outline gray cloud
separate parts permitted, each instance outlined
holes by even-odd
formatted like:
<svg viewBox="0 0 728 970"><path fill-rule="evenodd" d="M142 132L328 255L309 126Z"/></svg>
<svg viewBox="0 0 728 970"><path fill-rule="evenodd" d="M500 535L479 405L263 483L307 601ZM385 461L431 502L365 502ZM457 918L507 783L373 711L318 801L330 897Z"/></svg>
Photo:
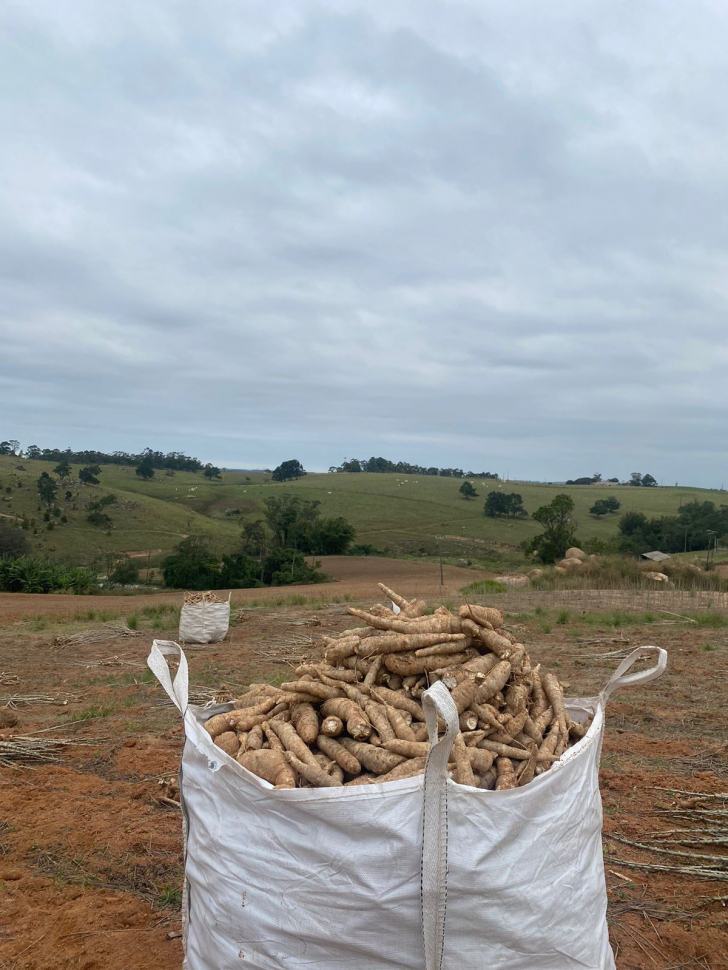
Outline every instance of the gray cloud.
<svg viewBox="0 0 728 970"><path fill-rule="evenodd" d="M115 448L179 448L228 466L271 465L294 455L316 470L357 453L484 468L535 478L648 470L661 479L716 486L725 477L718 442L728 414L722 386L726 365L726 192L725 7L714 0L683 8L656 3L526 2L514 6L428 0L219 3L214 11L192 2L100 8L88 0L33 0L0 12L0 126L0 405L3 433L30 443Z"/></svg>

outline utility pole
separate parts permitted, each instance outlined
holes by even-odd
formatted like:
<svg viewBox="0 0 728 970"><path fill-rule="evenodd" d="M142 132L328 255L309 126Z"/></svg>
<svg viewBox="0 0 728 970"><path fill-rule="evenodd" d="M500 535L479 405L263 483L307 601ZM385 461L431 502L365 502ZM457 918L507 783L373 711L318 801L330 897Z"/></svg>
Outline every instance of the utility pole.
<svg viewBox="0 0 728 970"><path fill-rule="evenodd" d="M708 546L706 560L706 570L709 570L710 553L712 537L714 537L718 534L712 530L706 530L708 537Z"/></svg>
<svg viewBox="0 0 728 970"><path fill-rule="evenodd" d="M440 542L442 537L439 535L435 538L437 538L437 543L440 573L440 585L443 586L444 585L443 570L443 566L442 559Z"/></svg>

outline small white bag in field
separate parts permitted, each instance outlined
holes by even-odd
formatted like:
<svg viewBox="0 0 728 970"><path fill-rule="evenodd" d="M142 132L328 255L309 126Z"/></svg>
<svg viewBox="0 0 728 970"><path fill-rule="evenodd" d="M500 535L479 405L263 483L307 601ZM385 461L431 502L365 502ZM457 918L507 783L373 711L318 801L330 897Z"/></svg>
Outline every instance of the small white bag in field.
<svg viewBox="0 0 728 970"><path fill-rule="evenodd" d="M214 643L224 640L229 628L230 616L230 593L226 602L202 602L194 604L186 604L182 606L180 614L179 639L182 643L195 643L199 644Z"/></svg>
<svg viewBox="0 0 728 970"><path fill-rule="evenodd" d="M202 725L209 715L231 709L230 703L203 709L189 704L186 658L176 643L155 640L147 662L184 717L186 735L180 777L185 845L185 885L182 917L188 970L615 970L606 921L607 901L601 842L602 812L597 777L607 701L616 689L656 679L666 668L667 652L655 646L639 648L623 661L599 697L566 700L569 717L582 723L594 712L594 720L585 737L567 750L553 767L520 789L487 791L457 784L446 775L449 753L459 728L456 708L445 685L438 682L422 695L431 745L424 776L377 785L279 790L247 771L215 745ZM647 651L658 657L653 668L629 675L627 670ZM164 654L177 655L180 666L173 684ZM438 741L436 714L446 722L446 734Z"/></svg>

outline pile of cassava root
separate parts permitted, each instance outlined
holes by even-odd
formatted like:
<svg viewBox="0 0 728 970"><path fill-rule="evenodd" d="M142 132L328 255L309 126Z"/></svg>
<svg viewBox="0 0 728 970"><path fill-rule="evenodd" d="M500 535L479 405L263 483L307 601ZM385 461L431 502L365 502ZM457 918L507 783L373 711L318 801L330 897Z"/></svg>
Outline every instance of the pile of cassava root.
<svg viewBox="0 0 728 970"><path fill-rule="evenodd" d="M456 783L487 789L503 790L522 786L552 766L569 746L584 736L589 725L574 723L565 710L562 687L555 676L532 666L523 645L503 628L503 615L496 609L466 605L455 615L442 606L429 616L424 601L408 601L380 583L379 586L400 612L376 604L369 612L352 608L348 611L366 624L324 640L324 661L297 667L295 680L279 685L252 684L229 712L211 716L204 725L217 746L245 767L277 788L359 785L392 781L422 774L429 746L421 696L438 679L449 689L459 716L460 730L453 745L449 770Z"/></svg>
<svg viewBox="0 0 728 970"><path fill-rule="evenodd" d="M217 593L213 591L197 592L185 592L184 597L184 605L195 605L213 603L223 603L227 601L219 597Z"/></svg>

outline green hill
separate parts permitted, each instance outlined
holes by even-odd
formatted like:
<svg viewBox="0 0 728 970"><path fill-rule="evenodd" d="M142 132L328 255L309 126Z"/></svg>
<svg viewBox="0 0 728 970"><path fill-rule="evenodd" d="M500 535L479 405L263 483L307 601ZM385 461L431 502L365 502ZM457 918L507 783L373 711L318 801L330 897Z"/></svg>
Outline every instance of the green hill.
<svg viewBox="0 0 728 970"><path fill-rule="evenodd" d="M478 498L468 501L459 496L460 479L388 474L310 474L294 483L276 484L263 473L225 472L222 481L208 481L199 473L157 471L153 480L145 482L136 476L133 466L103 465L99 486L71 487L72 497L66 500L64 487L58 489L57 504L66 522L53 517L54 529L48 531L35 483L43 470L52 475L52 463L0 456L0 515L35 520L28 533L34 552L75 563L88 563L106 552L152 553L152 561L158 560L187 534L207 534L219 551L229 551L236 547L242 521L261 516L263 498L287 490L304 498L319 500L324 516L345 516L357 528L357 543L367 543L394 556L436 554L439 535L444 555L466 557L496 566L523 563L518 544L540 529L530 518L519 520L486 518L482 509L489 490L517 491L529 513L565 491L576 501L577 532L582 541L595 537L606 539L616 534L619 514L636 509L652 516L675 513L681 503L697 498L725 504L726 492L697 489L539 485L475 480ZM88 503L111 492L118 502L107 509L114 525L109 531L95 527L86 522ZM587 512L596 499L615 495L623 505L618 514L596 520ZM73 466L74 479L79 466Z"/></svg>

